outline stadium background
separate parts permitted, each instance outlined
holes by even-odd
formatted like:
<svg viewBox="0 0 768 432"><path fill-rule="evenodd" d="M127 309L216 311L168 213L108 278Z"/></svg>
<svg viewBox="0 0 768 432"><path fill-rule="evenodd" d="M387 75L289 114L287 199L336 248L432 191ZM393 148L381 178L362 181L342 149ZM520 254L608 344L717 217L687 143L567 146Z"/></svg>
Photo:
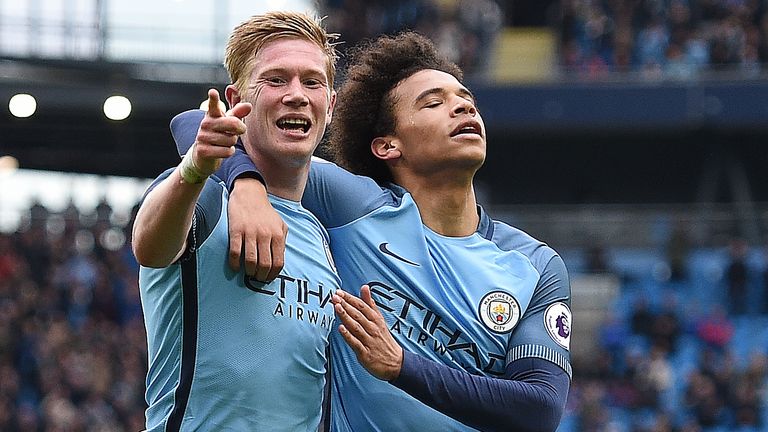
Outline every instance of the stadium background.
<svg viewBox="0 0 768 432"><path fill-rule="evenodd" d="M135 431L143 428L146 351L134 262L128 244L132 209L150 178L177 161L166 125L175 113L200 105L208 87L223 88L228 78L219 61L230 28L248 16L268 9L316 7L349 46L365 37L409 27L427 34L467 71L467 82L476 95L488 129L488 161L477 177L481 203L496 217L532 233L562 253L572 275L575 328L573 345L574 381L560 431L768 431L768 272L766 244L768 225L768 66L768 3L758 0L325 0L320 2L177 0L39 0L19 2L1 0L0 5L0 279L0 431ZM125 120L109 120L103 112L105 99L118 94L129 99L132 109ZM31 117L16 117L8 103L19 93L33 95L37 105Z"/></svg>

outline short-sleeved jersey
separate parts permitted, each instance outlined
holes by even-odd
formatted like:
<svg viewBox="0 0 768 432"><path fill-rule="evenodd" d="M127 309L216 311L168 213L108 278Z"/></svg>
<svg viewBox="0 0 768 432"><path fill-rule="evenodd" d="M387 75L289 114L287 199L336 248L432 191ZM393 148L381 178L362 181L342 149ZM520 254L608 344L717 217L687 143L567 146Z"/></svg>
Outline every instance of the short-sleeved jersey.
<svg viewBox="0 0 768 432"><path fill-rule="evenodd" d="M277 279L267 285L231 269L228 264L227 191L222 184L209 178L199 198L185 256L166 268L140 268L140 290L148 338L149 368L147 379L147 431L203 430L207 431L315 431L320 421L327 362L327 349L334 316L330 295L341 285L328 252L327 234L315 217L298 203L270 196L270 202L289 227L283 271Z"/></svg>
<svg viewBox="0 0 768 432"><path fill-rule="evenodd" d="M507 364L520 359L534 357L550 361L571 374L569 350L570 330L570 290L567 273L561 258L549 247L521 231L491 219L478 207L480 222L476 233L466 237L445 237L431 230L422 223L419 211L410 194L396 185L381 187L370 179L353 175L330 163L314 160L303 204L318 217L329 232L332 250L345 290L357 295L362 284L370 285L374 299L382 312L395 339L407 350L457 369L476 375L494 377L503 375ZM367 373L338 332L331 335L332 357L332 380L331 430L336 431L453 431L473 429L423 404L398 388Z"/></svg>

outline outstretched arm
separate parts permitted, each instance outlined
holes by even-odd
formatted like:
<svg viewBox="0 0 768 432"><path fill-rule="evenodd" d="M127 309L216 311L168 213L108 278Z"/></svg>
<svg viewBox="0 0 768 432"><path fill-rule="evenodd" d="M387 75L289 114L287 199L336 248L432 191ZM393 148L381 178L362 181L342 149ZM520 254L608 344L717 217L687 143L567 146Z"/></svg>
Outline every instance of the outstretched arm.
<svg viewBox="0 0 768 432"><path fill-rule="evenodd" d="M287 234L287 227L279 215L272 207L268 199L265 183L254 164L241 145L236 145L234 154L225 160L215 174L226 182L231 192L228 207L229 229L229 266L236 271L240 270L241 260L244 264L246 274L262 281L271 281L278 276L284 264L285 241ZM192 110L177 115L170 124L179 155L183 155L188 152L195 140L195 132L203 119L204 113L199 110Z"/></svg>
<svg viewBox="0 0 768 432"><path fill-rule="evenodd" d="M250 104L239 104L225 114L219 107L219 93L213 89L208 92L209 111L201 123L191 150L185 156L181 163L170 175L147 194L137 214L133 230L133 250L140 264L149 267L165 267L177 259L185 249L187 235L191 227L195 205L206 180L219 166L222 159L232 155L237 136L245 132L245 124L238 118L248 114L251 109Z"/></svg>

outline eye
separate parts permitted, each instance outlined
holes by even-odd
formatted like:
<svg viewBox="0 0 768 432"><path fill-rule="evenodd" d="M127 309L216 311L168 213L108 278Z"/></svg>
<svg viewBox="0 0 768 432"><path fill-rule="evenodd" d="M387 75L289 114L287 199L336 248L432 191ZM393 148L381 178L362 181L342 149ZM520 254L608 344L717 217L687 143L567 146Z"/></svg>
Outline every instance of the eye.
<svg viewBox="0 0 768 432"><path fill-rule="evenodd" d="M265 79L265 81L271 85L281 85L286 83L286 82L283 78L279 77L270 77Z"/></svg>
<svg viewBox="0 0 768 432"><path fill-rule="evenodd" d="M424 106L424 108L434 108L442 104L442 101L440 100L430 100L432 101L428 101Z"/></svg>
<svg viewBox="0 0 768 432"><path fill-rule="evenodd" d="M304 81L304 85L310 88L319 88L325 86L324 82L318 79L311 78Z"/></svg>

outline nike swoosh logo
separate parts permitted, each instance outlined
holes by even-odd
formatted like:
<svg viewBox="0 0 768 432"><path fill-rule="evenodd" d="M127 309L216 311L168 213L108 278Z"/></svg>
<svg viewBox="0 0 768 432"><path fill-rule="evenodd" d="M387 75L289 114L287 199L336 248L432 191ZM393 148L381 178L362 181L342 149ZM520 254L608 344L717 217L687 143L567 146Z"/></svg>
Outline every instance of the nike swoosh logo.
<svg viewBox="0 0 768 432"><path fill-rule="evenodd" d="M387 255L410 265L411 265L419 267L420 265L417 263L413 262L398 255L392 252L388 249L388 242L384 242L379 245L379 250L386 255Z"/></svg>

